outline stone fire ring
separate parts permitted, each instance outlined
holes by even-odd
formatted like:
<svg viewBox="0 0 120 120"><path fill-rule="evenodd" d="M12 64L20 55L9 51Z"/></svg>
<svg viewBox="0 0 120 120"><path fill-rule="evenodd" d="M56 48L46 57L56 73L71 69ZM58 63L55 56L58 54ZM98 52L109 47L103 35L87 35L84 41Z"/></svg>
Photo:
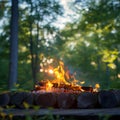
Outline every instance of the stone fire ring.
<svg viewBox="0 0 120 120"><path fill-rule="evenodd" d="M11 92L1 93L0 96L0 107L6 108L8 106L14 106L14 108L22 109L26 109L34 108L34 106L38 106L41 108L47 108L51 107L57 109L91 109L108 108L119 108L120 106L120 90L106 90L108 91L103 90L95 93L93 92L69 93L62 92L60 93L52 92Z"/></svg>

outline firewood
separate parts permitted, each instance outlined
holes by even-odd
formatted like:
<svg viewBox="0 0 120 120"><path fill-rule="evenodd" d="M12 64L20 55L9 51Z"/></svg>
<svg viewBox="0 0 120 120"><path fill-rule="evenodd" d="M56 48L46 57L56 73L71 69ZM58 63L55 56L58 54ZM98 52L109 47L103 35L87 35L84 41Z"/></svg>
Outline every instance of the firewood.
<svg viewBox="0 0 120 120"><path fill-rule="evenodd" d="M116 91L111 90L107 91L103 90L105 91L100 91L98 95L98 97L99 103L102 108L109 108L118 107L116 106L120 105L120 96L119 98L120 94L119 92L120 92L120 91Z"/></svg>
<svg viewBox="0 0 120 120"><path fill-rule="evenodd" d="M15 105L15 107L20 108L25 108L26 107L25 104L29 104L28 105L29 108L33 103L33 97L32 93L24 92L14 92L16 93L11 93L10 98L10 105Z"/></svg>
<svg viewBox="0 0 120 120"><path fill-rule="evenodd" d="M93 88L91 87L81 86L81 90L82 89L86 92L93 92Z"/></svg>
<svg viewBox="0 0 120 120"><path fill-rule="evenodd" d="M53 85L53 87L57 88L58 87L58 83L52 83Z"/></svg>
<svg viewBox="0 0 120 120"><path fill-rule="evenodd" d="M34 95L34 101L35 105L38 105L43 108L51 107L55 107L56 103L56 94L54 93L37 93L35 94Z"/></svg>
<svg viewBox="0 0 120 120"><path fill-rule="evenodd" d="M8 93L4 93L0 94L0 106L2 107L6 107L4 106L8 105L9 101L10 101L10 97L9 97Z"/></svg>
<svg viewBox="0 0 120 120"><path fill-rule="evenodd" d="M77 92L75 93L79 92L79 93L84 91L85 92L93 92L93 88L91 87L83 86L68 84L61 83L59 84L54 82L50 84L52 84L52 89L56 89L56 88L60 90L61 89L65 89L63 90L69 92L73 91L74 93ZM33 91L47 90L46 89L46 87L47 81L42 81L38 82L35 86L35 89Z"/></svg>
<svg viewBox="0 0 120 120"><path fill-rule="evenodd" d="M76 108L76 98L75 94L65 93L59 93L58 92L57 97L58 108L62 108L66 109L71 108Z"/></svg>
<svg viewBox="0 0 120 120"><path fill-rule="evenodd" d="M98 105L97 93L83 92L79 94L77 100L77 107L80 108L96 108Z"/></svg>

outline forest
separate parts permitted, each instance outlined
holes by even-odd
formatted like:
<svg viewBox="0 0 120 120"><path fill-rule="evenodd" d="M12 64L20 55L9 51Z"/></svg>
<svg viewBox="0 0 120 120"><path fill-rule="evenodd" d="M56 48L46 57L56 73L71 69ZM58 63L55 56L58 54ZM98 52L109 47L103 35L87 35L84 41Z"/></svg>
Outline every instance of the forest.
<svg viewBox="0 0 120 120"><path fill-rule="evenodd" d="M63 61L66 68L69 69L70 74L75 76L78 83L83 86L95 86L95 84L99 84L101 89L120 89L120 0L64 0L64 2L67 1L67 9L70 10L66 13L65 6L61 2L61 0L0 0L0 92L10 90L32 90L37 82L46 79L51 79L51 76L47 74L43 68L46 69L50 66L55 67L59 64L59 61ZM65 23L65 19L67 19Z"/></svg>

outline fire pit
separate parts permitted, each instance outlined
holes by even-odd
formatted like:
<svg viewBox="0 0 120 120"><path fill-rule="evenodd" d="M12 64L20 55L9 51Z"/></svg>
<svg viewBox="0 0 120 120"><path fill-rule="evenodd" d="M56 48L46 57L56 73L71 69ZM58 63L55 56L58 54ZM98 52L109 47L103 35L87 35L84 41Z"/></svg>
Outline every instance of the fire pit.
<svg viewBox="0 0 120 120"><path fill-rule="evenodd" d="M77 80L75 79L74 75L70 75L69 71L67 70L66 72L64 69L64 64L61 60L56 68L49 67L51 68L47 70L45 70L46 71L54 76L53 80L46 80L40 81L35 85L35 89L31 92L34 93L36 97L35 102L35 104L39 105L43 107L47 107L62 108L66 109L69 108L92 108L97 107L98 103L97 94L97 90L99 87L99 85L95 85L97 86L93 89L94 88L90 87L81 86L77 84ZM70 78L72 78L72 81L70 81ZM87 103L83 103L85 100L86 102ZM44 71L42 68L42 72ZM80 101L84 101L82 102Z"/></svg>
<svg viewBox="0 0 120 120"><path fill-rule="evenodd" d="M97 93L89 92L74 93L69 93L63 92L59 93L53 92L36 93L30 92L21 92L9 93L5 93L0 95L0 106L4 108L0 110L0 119L4 114L7 116L12 115L17 119L25 119L25 116L29 116L28 115L34 118L34 116L47 116L51 115L56 116L60 115L60 119L64 118L65 120L71 117L78 120L78 119L91 120L89 119L96 120L103 119L103 115L105 120L106 116L109 116L110 119L107 120L119 120L120 118L120 103L119 94L115 94L118 92L120 93L120 91L101 91ZM50 107L54 108L55 109L50 109ZM102 116L102 118L99 117ZM9 109L8 107L9 105ZM37 106L37 110L36 108Z"/></svg>

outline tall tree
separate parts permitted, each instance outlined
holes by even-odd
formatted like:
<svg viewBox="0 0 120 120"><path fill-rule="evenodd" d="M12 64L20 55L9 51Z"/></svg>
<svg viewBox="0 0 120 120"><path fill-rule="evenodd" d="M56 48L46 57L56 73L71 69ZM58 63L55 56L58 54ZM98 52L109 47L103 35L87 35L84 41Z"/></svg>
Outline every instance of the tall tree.
<svg viewBox="0 0 120 120"><path fill-rule="evenodd" d="M27 13L24 19L20 19L22 20L20 24L24 22L26 22L25 26L22 26L22 29L26 28L24 27L28 28L28 40L27 40L29 43L29 48L31 61L31 68L33 83L35 84L38 79L39 81L39 78L37 78L37 74L39 74L39 69L38 71L40 61L41 61L39 56L42 54L46 55L44 56L48 55L48 50L50 39L48 36L52 36L53 32L54 31L55 31L53 23L54 23L58 16L62 14L62 8L60 4L55 0L40 0L36 1L32 0L26 0L26 5L27 3L26 9L27 9L26 13ZM24 17L23 15L22 13L22 17ZM25 37L24 40L26 39ZM26 46L27 47L28 49L28 46Z"/></svg>
<svg viewBox="0 0 120 120"><path fill-rule="evenodd" d="M12 89L17 82L17 71L18 55L18 0L12 0L11 16L11 26L10 31L11 29L10 36L10 65L9 78L9 82L8 86L10 90Z"/></svg>

